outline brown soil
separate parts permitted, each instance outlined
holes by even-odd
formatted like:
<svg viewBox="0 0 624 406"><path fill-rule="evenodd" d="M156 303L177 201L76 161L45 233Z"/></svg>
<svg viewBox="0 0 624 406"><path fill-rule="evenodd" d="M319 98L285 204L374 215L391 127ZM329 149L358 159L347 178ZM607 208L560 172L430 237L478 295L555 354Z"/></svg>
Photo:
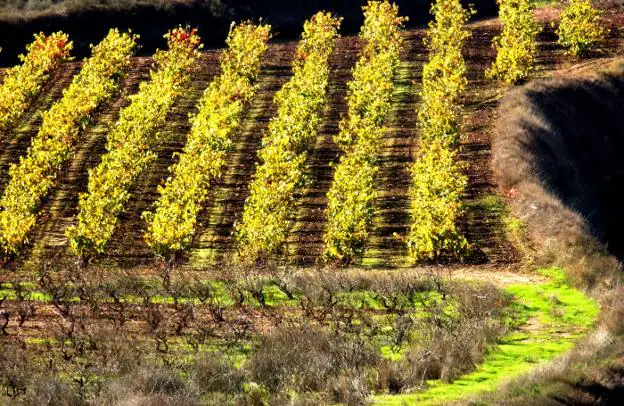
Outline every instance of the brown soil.
<svg viewBox="0 0 624 406"><path fill-rule="evenodd" d="M492 128L502 90L498 85L484 79L484 70L495 57L491 42L500 29L497 20L485 20L471 25L473 35L466 45L465 55L469 68L469 84L465 99L464 137L460 155L470 182L463 198L466 209L459 226L479 254L469 261L496 266L507 266L518 262L521 256L506 236L502 223L504 214L483 204L483 199L499 193L490 169ZM388 268L407 266L406 251L402 238L409 229L409 166L413 160L418 138L416 118L422 66L426 59L426 51L422 42L424 30L418 29L405 32L405 48L395 82L392 111L388 118L388 131L380 155L376 211L362 264L367 267ZM181 262L191 269L204 269L231 263L237 252L232 232L234 223L239 220L248 191L247 186L254 170L261 139L275 110L272 100L275 93L290 77L290 63L296 42L273 44L265 58L259 81L259 92L246 113L223 177L214 185L191 248ZM314 148L310 151L306 173L309 182L298 198L298 204L293 213L294 226L280 260L292 265L306 266L317 263L321 254L327 191L331 182L332 170L330 163L337 160L339 151L332 139L346 110L346 86L357 58L360 45L357 38L348 37L339 41L336 52L332 57L329 96L330 101L324 115L324 123ZM104 150L107 129L116 119L120 108L128 104L127 96L135 92L140 81L145 79L151 62L149 58L136 58L122 85L123 90L94 116L93 122L84 133L75 158L63 173L59 185L43 203L40 220L30 239L32 243L10 266L14 269L26 268L44 258L68 255L64 230L75 221L77 195L86 190L87 170L97 164ZM181 97L163 130L169 137L157 148L158 159L142 174L132 191L133 195L119 221L117 231L106 253L97 261L105 265L125 268L154 266L156 261L143 240L146 224L140 217L142 212L151 207L158 196L155 188L168 174L172 154L182 148L189 128L187 114L193 112L201 94L218 70L218 51L209 51L204 54L187 92ZM78 70L79 63L67 63L55 74L16 130L4 136L6 146L0 154L0 191L6 186L8 165L24 154L39 125L37 112L47 108ZM553 28L548 26L541 35L537 74L542 77L579 62L566 56L556 44ZM616 30L609 41L592 56L596 62L617 54L622 45ZM537 16L545 23L558 13L552 9L540 9ZM611 13L608 22L614 26L621 20L620 14Z"/></svg>

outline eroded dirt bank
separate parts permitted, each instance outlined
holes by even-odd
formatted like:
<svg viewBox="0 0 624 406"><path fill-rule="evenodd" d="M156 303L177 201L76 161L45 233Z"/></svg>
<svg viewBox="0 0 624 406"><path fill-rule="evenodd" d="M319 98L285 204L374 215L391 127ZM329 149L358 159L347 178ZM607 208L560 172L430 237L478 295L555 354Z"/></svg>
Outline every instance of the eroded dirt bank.
<svg viewBox="0 0 624 406"><path fill-rule="evenodd" d="M621 196L624 189L624 89L624 62L618 62L609 68L607 73L581 78L553 79L536 81L510 92L502 101L497 124L497 136L493 143L493 167L500 184L508 191L519 215L539 242L552 239L571 245L587 243L593 239L606 246L610 253L620 258L624 257L624 237L621 231L624 224L624 212L620 209Z"/></svg>

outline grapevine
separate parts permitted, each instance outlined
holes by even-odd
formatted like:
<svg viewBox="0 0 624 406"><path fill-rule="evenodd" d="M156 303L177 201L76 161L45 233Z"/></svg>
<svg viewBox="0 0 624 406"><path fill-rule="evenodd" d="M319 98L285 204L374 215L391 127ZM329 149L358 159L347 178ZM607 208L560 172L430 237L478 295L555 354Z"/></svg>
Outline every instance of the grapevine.
<svg viewBox="0 0 624 406"><path fill-rule="evenodd" d="M534 68L535 58L537 51L537 35L541 30L533 15L534 5L528 0L497 0L499 7L499 17L503 25L502 33L494 39L493 45L497 52L496 60L486 72L487 78L496 78L507 84L515 84L529 77Z"/></svg>
<svg viewBox="0 0 624 406"><path fill-rule="evenodd" d="M91 57L86 60L80 72L76 75L68 88L63 93L63 97L43 114L43 122L25 157L20 158L20 162L11 166L9 173L10 180L0 201L0 249L4 255L16 253L25 241L28 233L37 220L37 214L41 200L56 183L56 179L64 163L71 159L82 130L88 122L92 112L117 89L118 77L129 64L131 55L136 47L136 36L120 33L113 29L101 43L93 48Z"/></svg>
<svg viewBox="0 0 624 406"><path fill-rule="evenodd" d="M264 256L277 252L284 242L291 225L289 214L294 203L294 194L303 182L303 169L307 156L306 151L315 141L321 120L321 115L327 99L326 93L329 74L328 58L333 50L338 31L340 20L328 13L320 12L304 25L304 32L296 53L293 68L294 76L278 93L275 98L278 109L277 115L270 123L268 132L263 140L263 148L257 153L262 163L258 166L250 187L250 194L245 203L242 222L236 225L236 234L242 256L245 260L252 261Z"/></svg>
<svg viewBox="0 0 624 406"><path fill-rule="evenodd" d="M430 9L435 18L430 24L425 42L429 51L429 60L423 68L422 97L418 118L420 130L419 151L416 162L411 167L412 183L410 189L411 212L412 222L407 240L410 257L415 260L432 260L444 255L461 256L465 251L467 243L464 237L460 235L455 225L457 216L461 208L460 199L466 184L466 179L457 163L455 150L460 140L461 110L459 99L467 84L465 62L462 55L463 46L471 34L465 26L472 12L464 9L459 0L437 0Z"/></svg>
<svg viewBox="0 0 624 406"><path fill-rule="evenodd" d="M456 227L456 218L461 209L461 196L468 182L461 170L461 166L455 162L457 158L455 150L450 149L442 142L437 140L429 143L421 143L417 161L411 166L412 183L410 189L411 211L412 224L410 228L407 244L411 258L417 261L424 260L433 260L444 255L459 257L465 254L467 247L467 241L459 232Z"/></svg>
<svg viewBox="0 0 624 406"><path fill-rule="evenodd" d="M103 252L116 226L117 218L130 196L129 189L143 170L156 157L152 149L161 140L157 129L164 124L169 110L189 78L190 68L199 55L200 40L195 31L179 27L164 35L168 44L168 51L157 51L154 57L156 68L150 72L150 81L141 83L138 94L131 96L131 104L122 110L118 121L108 134L107 151L99 165L89 172L88 191L80 196L78 208L78 224L68 229L66 234L70 240L70 246L75 253L81 255Z"/></svg>
<svg viewBox="0 0 624 406"><path fill-rule="evenodd" d="M368 234L367 229L372 217L375 192L373 187L375 174L377 170L377 152L381 145L383 135L386 130L384 123L389 112L393 85L392 80L399 61L399 56L402 45L401 27L407 19L399 16L397 6L386 1L380 2L369 1L364 10L365 20L359 36L367 42L353 71L353 79L348 86L348 116L340 124L340 131L334 139L344 152L336 166L332 184L327 194L328 206L326 210L327 226L323 239L325 244L324 257L329 260L338 260L348 262L361 254Z"/></svg>
<svg viewBox="0 0 624 406"><path fill-rule="evenodd" d="M58 67L61 62L68 59L73 46L67 35L61 32L57 32L47 36L43 33L36 34L33 42L26 47L27 53L19 57L22 64L7 70L0 91L0 131L5 130L20 118L32 100L39 92L52 71Z"/></svg>
<svg viewBox="0 0 624 406"><path fill-rule="evenodd" d="M568 49L567 52L572 55L577 56L587 52L595 44L603 40L606 34L606 29L602 27L600 21L601 11L593 7L591 0L570 0L562 13L560 23L556 32L558 36L558 43Z"/></svg>
<svg viewBox="0 0 624 406"><path fill-rule="evenodd" d="M170 168L171 176L167 179L164 187L159 186L160 199L156 202L155 212L144 212L143 216L149 224L145 238L156 254L163 255L184 249L190 243L196 226L197 216L207 196L212 180L221 176L227 153L231 148L232 143L230 136L238 128L244 108L256 93L255 81L259 72L261 59L267 48L267 42L270 37L270 26L245 23L231 28L227 41L229 48L223 55L221 61L222 74L207 88L200 102L199 112L192 120L192 128L183 152L178 156L179 161Z"/></svg>

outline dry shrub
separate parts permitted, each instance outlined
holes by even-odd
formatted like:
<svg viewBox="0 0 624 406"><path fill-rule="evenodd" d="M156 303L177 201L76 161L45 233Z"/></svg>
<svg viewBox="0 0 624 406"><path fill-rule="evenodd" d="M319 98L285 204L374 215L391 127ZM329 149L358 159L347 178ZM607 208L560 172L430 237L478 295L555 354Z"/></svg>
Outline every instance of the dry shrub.
<svg viewBox="0 0 624 406"><path fill-rule="evenodd" d="M182 379L178 372L172 368L155 368L140 368L131 373L106 383L98 398L93 402L97 404L116 405L167 406L194 406L199 404L199 396L195 388L191 386L188 381Z"/></svg>
<svg viewBox="0 0 624 406"><path fill-rule="evenodd" d="M370 393L370 388L366 379L361 373L350 371L348 373L339 375L331 384L331 389L334 402L346 405L347 406L356 406L369 404L368 398Z"/></svg>
<svg viewBox="0 0 624 406"><path fill-rule="evenodd" d="M275 392L291 387L300 388L306 388L313 391L319 391L323 389L325 377L331 374L331 357L330 353L332 344L330 337L318 328L307 331L294 327L276 328L272 333L262 338L256 351L253 355L247 367L254 381L261 383Z"/></svg>
<svg viewBox="0 0 624 406"><path fill-rule="evenodd" d="M297 393L292 391L287 393L280 393L274 394L268 402L271 405L305 406L314 406L323 405L328 403L328 399L326 394L309 392Z"/></svg>
<svg viewBox="0 0 624 406"><path fill-rule="evenodd" d="M16 344L8 343L3 343L0 347L0 387L6 396L12 397L16 397L26 392L27 389L31 382L32 374L32 362L26 350Z"/></svg>
<svg viewBox="0 0 624 406"><path fill-rule="evenodd" d="M452 288L452 295L456 302L458 317L443 317L444 312L438 308L427 309L431 316L422 322L418 329L422 335L423 340L412 345L406 356L407 370L405 379L410 386L422 387L428 379L439 379L451 382L463 374L475 369L477 364L482 361L488 349L505 330L501 315L510 299L501 291L491 284L480 286L468 284L455 284Z"/></svg>
<svg viewBox="0 0 624 406"><path fill-rule="evenodd" d="M531 374L514 381L496 393L479 398L485 404L620 404L623 395L621 372L624 368L624 304L621 284L622 266L619 260L624 254L621 230L624 223L618 193L623 183L624 163L621 158L624 147L624 123L612 118L621 116L624 63L611 65L608 72L583 78L541 80L510 92L502 103L497 126L498 134L493 145L493 166L499 182L512 196L514 214L524 222L542 256L540 265L556 265L564 267L574 285L591 291L601 302L600 326L569 353Z"/></svg>
<svg viewBox="0 0 624 406"><path fill-rule="evenodd" d="M619 286L603 297L602 302L603 307L600 316L600 325L605 326L611 333L619 335L624 335L624 286Z"/></svg>
<svg viewBox="0 0 624 406"><path fill-rule="evenodd" d="M407 379L410 385L419 387L424 385L426 380L433 379L440 379L448 382L452 382L465 373L475 369L477 364L483 360L488 346L492 344L492 339L500 334L500 325L483 320L472 320L468 319L461 322L451 329L434 328L424 346L420 344L411 348L406 355L408 367Z"/></svg>
<svg viewBox="0 0 624 406"><path fill-rule="evenodd" d="M51 406L74 406L82 403L77 390L61 380L54 378L42 378L37 380L35 384L31 386L25 398L20 403L24 405L33 406L38 406L42 405Z"/></svg>
<svg viewBox="0 0 624 406"><path fill-rule="evenodd" d="M406 372L404 367L400 363L388 360L389 359L382 359L376 366L374 380L373 378L375 392L381 392L395 394L401 393L402 390L407 386L408 382L406 378Z"/></svg>
<svg viewBox="0 0 624 406"><path fill-rule="evenodd" d="M367 366L374 365L379 361L379 355L375 350L361 340L354 340L337 334L333 335L317 327L309 325L276 327L269 335L261 338L257 349L247 364L246 368L250 373L252 380L265 386L274 392L284 391L288 389L294 389L298 391L313 391L322 392L327 390L327 384L330 378L339 376L342 372L362 369Z"/></svg>
<svg viewBox="0 0 624 406"><path fill-rule="evenodd" d="M244 376L220 354L211 352L199 355L196 361L193 378L197 386L202 393L215 392L234 393L242 390Z"/></svg>

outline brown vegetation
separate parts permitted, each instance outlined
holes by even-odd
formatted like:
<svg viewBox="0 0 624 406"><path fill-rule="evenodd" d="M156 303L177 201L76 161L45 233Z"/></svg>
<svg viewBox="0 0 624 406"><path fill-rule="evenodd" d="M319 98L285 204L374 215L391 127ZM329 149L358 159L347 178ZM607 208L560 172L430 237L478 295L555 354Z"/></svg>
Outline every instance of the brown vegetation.
<svg viewBox="0 0 624 406"><path fill-rule="evenodd" d="M556 405L577 404L620 404L622 395L622 372L624 368L624 302L622 298L622 221L619 192L622 186L622 124L615 118L622 114L622 98L624 63L616 62L598 74L581 74L576 77L536 81L510 93L502 102L497 128L499 137L493 145L494 153L493 165L498 178L510 199L512 211L525 222L538 248L541 264L563 266L576 286L589 291L601 302L602 310L598 327L571 352L533 373L509 383L501 392L480 397L481 402L513 405L530 404Z"/></svg>
<svg viewBox="0 0 624 406"><path fill-rule="evenodd" d="M354 274L319 270L312 272L275 269L269 276L226 272L214 281L194 280L178 270L166 270L157 281L126 273L116 274L69 263L43 263L37 281L13 280L2 285L16 298L0 303L0 310L8 322L0 335L0 383L5 395L25 404L40 404L44 398L57 405L81 403L86 404L203 404L207 401L243 404L326 403L363 404L373 391L386 390L396 393L422 385L430 378L450 380L475 367L497 336L503 333L508 298L491 285L456 285L433 276L419 273ZM410 354L401 361L391 361L380 356L381 344ZM281 304L274 301L278 291L284 294ZM243 357L242 365L235 366L236 357Z"/></svg>
<svg viewBox="0 0 624 406"><path fill-rule="evenodd" d="M618 265L608 259L608 252L620 257L624 248L621 232L624 222L618 202L618 193L624 181L621 155L624 145L620 136L624 131L622 123L614 118L622 114L622 99L624 64L619 63L600 76L536 81L510 92L501 103L497 128L498 135L493 144L493 166L499 182L511 199L513 210L528 227L530 232L542 251L551 255L557 251L565 257L553 259L569 266L582 258L587 262L588 257L597 262L593 266L585 264L582 269L569 269L577 281L590 288L607 283L617 275Z"/></svg>

